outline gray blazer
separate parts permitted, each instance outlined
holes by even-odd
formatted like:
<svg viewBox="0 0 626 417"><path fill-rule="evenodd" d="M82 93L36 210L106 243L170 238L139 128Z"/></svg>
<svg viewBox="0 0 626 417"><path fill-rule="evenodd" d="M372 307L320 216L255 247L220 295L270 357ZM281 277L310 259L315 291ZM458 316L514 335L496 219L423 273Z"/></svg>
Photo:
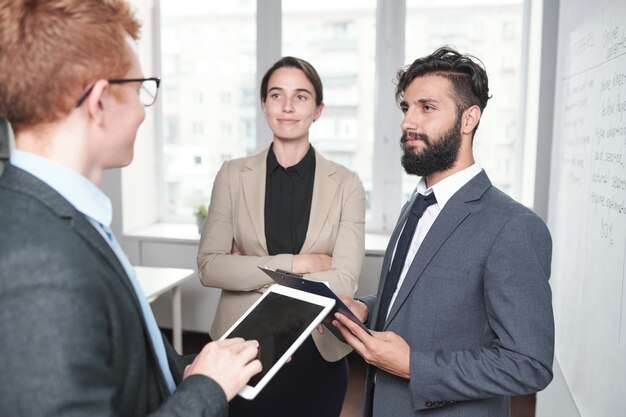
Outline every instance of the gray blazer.
<svg viewBox="0 0 626 417"><path fill-rule="evenodd" d="M179 384L175 392L169 395L150 343L138 300L118 259L105 241L84 216L50 187L30 174L8 164L0 180L0 415L5 416L158 416L226 416L228 407L224 393L215 382L205 376L193 376L180 382L184 366L194 358L178 356L165 340L165 344L175 381Z"/></svg>
<svg viewBox="0 0 626 417"><path fill-rule="evenodd" d="M384 417L424 416L477 417L509 416L510 396L532 393L543 389L551 381L554 343L554 325L549 282L551 255L551 239L548 229L538 216L494 187L483 171L458 191L448 202L432 226L413 261L388 317L384 330L395 332L404 338L410 346L410 380L402 379L370 366L366 378L365 416ZM407 216L407 205L403 210L389 243L383 263L378 294L364 299L373 319L378 313L376 297L380 296L395 244Z"/></svg>

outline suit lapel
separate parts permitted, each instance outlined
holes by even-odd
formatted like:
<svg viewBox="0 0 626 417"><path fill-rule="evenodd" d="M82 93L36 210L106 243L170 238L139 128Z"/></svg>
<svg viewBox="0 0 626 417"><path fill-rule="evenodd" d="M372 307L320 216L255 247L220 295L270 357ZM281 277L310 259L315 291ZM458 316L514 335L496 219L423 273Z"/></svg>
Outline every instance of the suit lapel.
<svg viewBox="0 0 626 417"><path fill-rule="evenodd" d="M30 174L8 163L5 169L5 174L7 181L13 189L28 195L37 200L47 207L61 220L68 223L69 228L77 233L85 242L89 246L95 249L107 262L111 266L118 276L134 294L134 291L117 257L104 239L83 214L79 212L64 198L44 182Z"/></svg>
<svg viewBox="0 0 626 417"><path fill-rule="evenodd" d="M266 171L266 163L268 150L265 151L251 158L245 165L241 174L241 178L243 190L245 207L248 213L258 240L266 253L268 253L265 231L264 219L265 205Z"/></svg>
<svg viewBox="0 0 626 417"><path fill-rule="evenodd" d="M143 317L136 294L121 263L109 245L102 236L86 218L82 214L78 213L78 215L74 217L70 223L70 227L81 237L86 244L94 249L111 267L115 272L119 279L120 278L124 285L131 293L139 314Z"/></svg>
<svg viewBox="0 0 626 417"><path fill-rule="evenodd" d="M305 240L300 253L307 253L311 251L320 234L329 214L331 206L335 202L335 198L338 185L332 176L337 170L323 156L316 151L315 154L316 159L313 191L312 198L309 221Z"/></svg>
<svg viewBox="0 0 626 417"><path fill-rule="evenodd" d="M28 195L37 200L47 207L62 221L67 223L69 228L74 232L108 264L115 273L115 279L119 279L129 293L146 334L146 339L150 340L147 327L137 296L127 275L118 258L105 240L83 214L79 212L64 198L44 182L24 171L8 164L3 174L9 187ZM160 381L162 395L166 395L166 384L164 379L161 375ZM159 366L153 346L150 341L155 366Z"/></svg>
<svg viewBox="0 0 626 417"><path fill-rule="evenodd" d="M140 303L138 299L139 295L135 291L127 274L119 259L113 250L102 236L82 213L73 210L75 215L70 220L70 226L83 241L102 257L115 273L116 277L115 279L119 279L128 292L142 325L149 349L152 354L153 365L157 370L156 374L159 379L159 392L163 398L169 395L169 389L162 372L160 366L156 353Z"/></svg>
<svg viewBox="0 0 626 417"><path fill-rule="evenodd" d="M336 172L332 164L316 151L315 175L309 222L306 237L300 253L308 253L312 248L322 230L335 197L338 184L331 176ZM266 253L268 252L265 231L264 217L266 178L266 164L268 149L250 159L246 164L241 175L245 206L251 220L258 239Z"/></svg>
<svg viewBox="0 0 626 417"><path fill-rule="evenodd" d="M420 278L434 256L454 231L472 212L469 203L478 200L491 185L490 181L483 170L458 191L447 203L432 225L413 260L388 316L385 327L392 321Z"/></svg>

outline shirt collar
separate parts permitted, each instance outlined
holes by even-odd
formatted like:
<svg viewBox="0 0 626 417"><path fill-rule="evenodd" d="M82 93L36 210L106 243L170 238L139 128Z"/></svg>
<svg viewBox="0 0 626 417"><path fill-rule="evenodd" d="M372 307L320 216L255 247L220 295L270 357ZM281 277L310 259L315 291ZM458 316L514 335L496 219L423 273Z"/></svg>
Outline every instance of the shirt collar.
<svg viewBox="0 0 626 417"><path fill-rule="evenodd" d="M93 183L81 174L69 168L31 153L18 150L13 150L11 158L11 164L31 174L47 184L62 196L80 212L109 228L112 218L112 207L110 199Z"/></svg>
<svg viewBox="0 0 626 417"><path fill-rule="evenodd" d="M273 151L273 143L269 148L267 158L267 170L268 176L272 175L278 167L280 167L274 152Z"/></svg>
<svg viewBox="0 0 626 417"><path fill-rule="evenodd" d="M452 196L473 178L482 171L482 167L477 163L474 164L440 181L432 187L427 188L424 176L421 178L417 185L416 190L419 194L427 195L434 191L436 197L438 206L442 209Z"/></svg>
<svg viewBox="0 0 626 417"><path fill-rule="evenodd" d="M278 162L275 154L273 151L273 145L270 145L267 158L267 175L270 176L279 168L281 168L286 171L294 171L301 177L299 178L304 178L307 173L308 172L313 169L315 162L315 152L313 146L309 144L309 149L303 158L297 164L287 168L283 168Z"/></svg>

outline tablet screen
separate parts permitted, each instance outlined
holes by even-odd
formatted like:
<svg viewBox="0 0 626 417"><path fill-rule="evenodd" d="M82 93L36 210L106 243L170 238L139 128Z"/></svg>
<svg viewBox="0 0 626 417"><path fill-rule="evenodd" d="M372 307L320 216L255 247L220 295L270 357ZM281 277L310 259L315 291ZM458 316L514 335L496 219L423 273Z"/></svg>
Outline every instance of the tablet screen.
<svg viewBox="0 0 626 417"><path fill-rule="evenodd" d="M241 337L247 340L253 339L259 341L259 358L262 363L262 372L256 375L249 381L248 385L255 387L273 366L286 352L325 307L277 293L271 292L247 315L245 319L230 332L227 337Z"/></svg>

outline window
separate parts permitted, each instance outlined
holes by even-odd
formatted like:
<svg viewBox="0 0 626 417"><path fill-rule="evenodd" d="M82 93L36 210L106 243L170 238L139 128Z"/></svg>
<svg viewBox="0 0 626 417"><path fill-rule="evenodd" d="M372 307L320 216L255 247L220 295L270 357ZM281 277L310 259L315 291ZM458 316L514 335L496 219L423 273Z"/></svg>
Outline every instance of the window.
<svg viewBox="0 0 626 417"><path fill-rule="evenodd" d="M374 122L373 113L374 80L376 16L376 0L355 0L303 2L299 0L282 0L282 21L283 33L282 54L296 56L307 60L317 69L323 81L325 106L322 116L312 127L310 137L313 146L328 158L346 166L359 174L367 190L371 191Z"/></svg>
<svg viewBox="0 0 626 417"><path fill-rule="evenodd" d="M204 133L204 125L200 122L193 122L192 125L192 135L195 137L203 137Z"/></svg>
<svg viewBox="0 0 626 417"><path fill-rule="evenodd" d="M255 97L256 1L227 2L190 0L160 0L160 30L161 36L161 66L163 72L162 123L163 141L162 156L160 160L164 208L160 217L166 221L191 221L193 207L199 203L208 204L213 180L224 159L223 155L238 157L246 155L250 151L249 143L254 142Z"/></svg>
<svg viewBox="0 0 626 417"><path fill-rule="evenodd" d="M415 189L416 178L405 175L399 161L399 146L385 148L385 159L373 154L375 141L399 142L400 128L393 117L401 112L395 108L384 118L392 127L375 139L376 105L392 105L394 73L377 74L376 51L401 45L401 58L394 58L392 68L399 68L445 44L482 58L488 72L492 96L474 140L475 155L496 185L517 198L521 192L520 146L522 123L518 120L521 103L520 83L525 71L521 58L526 42L522 36L524 0L479 0L431 2L420 0L389 2L382 0L319 0L315 2L246 0L219 2L215 0L160 0L160 52L163 83L161 97L159 171L161 198L160 221L193 221L192 212L194 205L208 203L214 178L224 160L253 154L265 146L257 125L258 97L258 79L279 56L294 55L312 62L323 80L325 109L322 116L311 128L311 140L314 146L327 157L356 171L362 179L368 199L366 225L370 231L390 232L400 207ZM264 63L257 67L266 46L261 42L257 45L257 23L265 33L280 34L280 50L266 54ZM390 182L372 178L376 169L393 171L395 188L376 190L376 181ZM377 20L382 6L402 11L391 16L404 16L404 26L392 19ZM281 17L281 22L263 20L270 9ZM372 220L375 202L382 202L377 209L376 219ZM388 34L384 42L377 38L377 32ZM257 17L257 6L263 10Z"/></svg>
<svg viewBox="0 0 626 417"><path fill-rule="evenodd" d="M176 116L172 116L163 121L164 125L163 127L164 129L163 133L164 139L166 144L170 144L172 145L177 144L179 137L179 124Z"/></svg>
<svg viewBox="0 0 626 417"><path fill-rule="evenodd" d="M231 136L232 132L232 128L230 124L228 123L221 123L220 126L220 136L223 138L228 138Z"/></svg>
<svg viewBox="0 0 626 417"><path fill-rule="evenodd" d="M503 22L503 32L502 36L503 40L512 41L514 41L519 38L519 33L517 33L516 26L517 26L515 21L511 20L507 20Z"/></svg>
<svg viewBox="0 0 626 417"><path fill-rule="evenodd" d="M226 93L222 93L221 96L220 101L222 105L226 105L231 104L231 96L230 92L224 92Z"/></svg>
<svg viewBox="0 0 626 417"><path fill-rule="evenodd" d="M469 35L472 40L476 41L480 41L484 40L485 34L485 23L484 21L480 21L478 22L473 22L471 26Z"/></svg>

